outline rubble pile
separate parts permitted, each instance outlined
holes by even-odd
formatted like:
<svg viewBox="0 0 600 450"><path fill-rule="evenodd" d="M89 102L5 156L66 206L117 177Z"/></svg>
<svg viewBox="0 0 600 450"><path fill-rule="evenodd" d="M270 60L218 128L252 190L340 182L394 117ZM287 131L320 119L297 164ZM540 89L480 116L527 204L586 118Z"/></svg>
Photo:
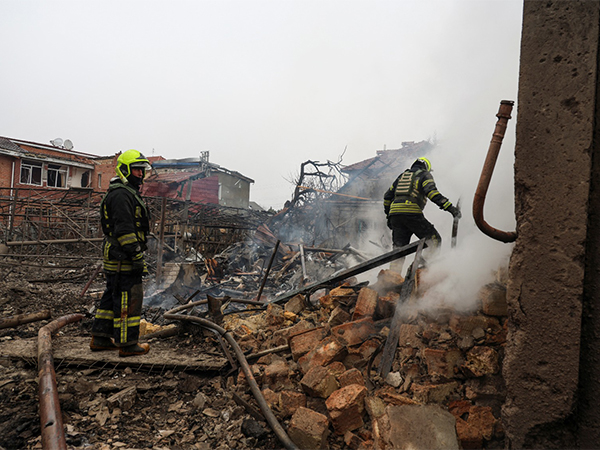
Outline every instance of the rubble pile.
<svg viewBox="0 0 600 450"><path fill-rule="evenodd" d="M290 438L301 448L458 448L500 448L503 444L503 432L499 418L504 391L500 370L506 336L506 313L505 280L499 280L482 288L478 299L479 309L471 314L458 314L442 306L433 311L419 311L419 298L426 293L427 287L421 284L410 300L402 321L396 357L390 373L382 380L377 369L403 279L400 275L388 270L382 270L373 286L360 287L348 282L336 288L313 295L310 302L301 294L282 305L271 303L259 315L237 314L225 316L223 323L249 357L253 374L271 408L286 427ZM236 379L227 382L241 398L252 404L244 374L240 371ZM253 361L251 355L263 355Z"/></svg>

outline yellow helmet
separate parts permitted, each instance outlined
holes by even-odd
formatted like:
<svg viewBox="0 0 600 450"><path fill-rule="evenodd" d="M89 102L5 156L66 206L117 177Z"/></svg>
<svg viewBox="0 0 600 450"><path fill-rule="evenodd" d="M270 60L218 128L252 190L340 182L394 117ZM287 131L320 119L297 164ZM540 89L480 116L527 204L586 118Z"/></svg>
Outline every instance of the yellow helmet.
<svg viewBox="0 0 600 450"><path fill-rule="evenodd" d="M430 161L426 158L424 157L420 157L414 162L420 162L425 165L427 171L431 171L431 165Z"/></svg>
<svg viewBox="0 0 600 450"><path fill-rule="evenodd" d="M152 169L149 161L141 152L131 149L122 153L117 160L117 164L115 169L116 173L124 183L128 182L127 178L131 175L131 168L140 168L144 170L144 175L146 170Z"/></svg>

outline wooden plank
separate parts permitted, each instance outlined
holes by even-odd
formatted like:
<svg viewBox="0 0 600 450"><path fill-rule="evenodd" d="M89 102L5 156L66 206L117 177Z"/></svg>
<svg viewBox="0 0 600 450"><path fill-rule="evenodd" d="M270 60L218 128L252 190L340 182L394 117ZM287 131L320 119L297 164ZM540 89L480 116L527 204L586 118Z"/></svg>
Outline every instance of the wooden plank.
<svg viewBox="0 0 600 450"><path fill-rule="evenodd" d="M124 358L119 356L117 351L108 351L92 352L89 348L90 337L53 336L52 341L52 350L55 368L63 365L83 367L105 367L109 368L120 367L129 367L144 371L183 370L206 372L220 371L226 368L229 364L226 358L206 354L201 351L182 349L174 350L170 343L163 341L153 342L149 353L145 355L128 357ZM28 339L17 339L0 342L0 358L21 359L37 364L37 337Z"/></svg>

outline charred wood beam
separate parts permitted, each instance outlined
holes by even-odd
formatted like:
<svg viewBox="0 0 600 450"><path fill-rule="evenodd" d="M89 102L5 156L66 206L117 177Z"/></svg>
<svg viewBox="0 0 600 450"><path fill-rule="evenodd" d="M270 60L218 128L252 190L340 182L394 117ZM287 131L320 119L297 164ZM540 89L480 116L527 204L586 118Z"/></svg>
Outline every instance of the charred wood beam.
<svg viewBox="0 0 600 450"><path fill-rule="evenodd" d="M341 272L325 280L319 281L290 292L268 302L269 303L278 303L286 301L297 295L317 290L317 289L337 284L349 278L360 274L382 265L416 252L419 245L427 246L422 238L421 240L410 244L406 246L395 249L389 252L359 264Z"/></svg>
<svg viewBox="0 0 600 450"><path fill-rule="evenodd" d="M413 291L415 282L415 278L422 251L424 246L424 238L418 241L418 247L416 251L415 259L411 267L410 272L402 285L399 298L396 300L395 311L381 359L379 370L379 374L383 379L387 376L391 369L398 344L400 332L400 327L402 323L404 314L401 307L409 298Z"/></svg>

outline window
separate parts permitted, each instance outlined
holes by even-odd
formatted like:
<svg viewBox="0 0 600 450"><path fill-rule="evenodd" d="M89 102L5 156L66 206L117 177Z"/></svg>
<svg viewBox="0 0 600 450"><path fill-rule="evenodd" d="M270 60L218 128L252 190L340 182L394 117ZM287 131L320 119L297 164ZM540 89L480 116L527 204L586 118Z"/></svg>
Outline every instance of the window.
<svg viewBox="0 0 600 450"><path fill-rule="evenodd" d="M102 187L102 174L98 174L98 184L97 182L98 188L100 188Z"/></svg>
<svg viewBox="0 0 600 450"><path fill-rule="evenodd" d="M67 179L67 169L59 165L49 164L47 174L47 187L65 188Z"/></svg>
<svg viewBox="0 0 600 450"><path fill-rule="evenodd" d="M25 161L21 161L20 184L26 184L40 186L42 185L42 165L41 163Z"/></svg>

